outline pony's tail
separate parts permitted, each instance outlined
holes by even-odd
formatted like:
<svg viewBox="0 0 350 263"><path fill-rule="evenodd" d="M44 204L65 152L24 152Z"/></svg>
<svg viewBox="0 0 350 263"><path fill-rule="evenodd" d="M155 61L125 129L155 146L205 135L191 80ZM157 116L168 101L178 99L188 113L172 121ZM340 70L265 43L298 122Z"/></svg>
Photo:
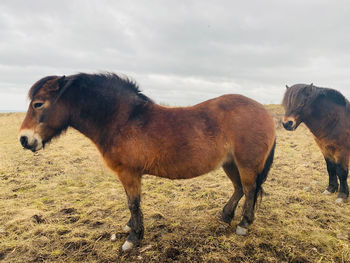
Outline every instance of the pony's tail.
<svg viewBox="0 0 350 263"><path fill-rule="evenodd" d="M265 182L273 162L275 149L276 145L276 140L275 138L274 144L271 150L270 151L269 155L265 162L265 165L262 171L257 175L256 184L256 188L254 198L253 208L254 206L255 208L258 197L259 196L260 196L260 200L262 200L262 196L263 192L262 184Z"/></svg>

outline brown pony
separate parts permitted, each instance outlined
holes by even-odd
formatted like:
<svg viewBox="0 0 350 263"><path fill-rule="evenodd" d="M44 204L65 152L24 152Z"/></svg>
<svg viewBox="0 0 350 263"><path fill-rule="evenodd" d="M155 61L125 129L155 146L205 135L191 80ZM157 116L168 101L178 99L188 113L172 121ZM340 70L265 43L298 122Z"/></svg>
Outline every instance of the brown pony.
<svg viewBox="0 0 350 263"><path fill-rule="evenodd" d="M237 205L242 196L246 197L242 219L236 230L237 235L247 235L249 225L253 222L255 205L273 160L275 144L275 131L273 119L262 105L241 95L226 95L189 107L168 108L158 105L141 93L135 83L114 74L80 74L65 77L48 76L35 83L29 91L30 104L19 133L19 138L22 146L35 152L40 149L53 138L69 127L73 127L91 139L101 153L107 165L115 171L126 192L131 217L125 228L129 233L122 250L129 250L143 238L144 229L142 213L140 207L141 178L144 173L171 179L181 179L192 178L209 172L221 166L233 183L235 190L222 212L222 220L230 224Z"/></svg>
<svg viewBox="0 0 350 263"><path fill-rule="evenodd" d="M350 149L350 105L348 100L339 92L335 90L326 88L320 88L312 85L298 84L291 87L287 87L282 104L285 110L285 115L283 121L284 128L291 131L296 129L302 121L304 122L314 136L316 142L321 150L325 159L329 176L329 184L327 188L323 193L328 194L338 191L338 176L340 183L340 187L336 203L342 203L347 199L349 192L347 181Z"/></svg>

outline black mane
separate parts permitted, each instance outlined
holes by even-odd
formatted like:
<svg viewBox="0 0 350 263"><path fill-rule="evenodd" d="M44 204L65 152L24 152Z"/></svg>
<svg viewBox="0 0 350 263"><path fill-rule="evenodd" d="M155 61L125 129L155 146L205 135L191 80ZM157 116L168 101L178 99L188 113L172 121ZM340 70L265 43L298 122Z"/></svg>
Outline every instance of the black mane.
<svg viewBox="0 0 350 263"><path fill-rule="evenodd" d="M141 92L136 83L128 78L123 78L113 73L97 74L91 74L79 73L79 74L66 77L58 98L62 97L63 100L73 105L80 104L80 116L93 118L96 123L100 122L105 123L115 115L115 112L119 112L122 107L122 114L126 120L145 120L144 114L147 112L149 105L153 104L153 101ZM128 109L126 113L125 105L128 105Z"/></svg>
<svg viewBox="0 0 350 263"><path fill-rule="evenodd" d="M349 108L350 103L349 102L345 97L345 96L338 91L333 89L327 88L319 88L319 91L320 95L323 95L330 100L339 105Z"/></svg>
<svg viewBox="0 0 350 263"><path fill-rule="evenodd" d="M136 82L132 80L127 77L121 77L118 75L113 73L93 74L80 73L78 74L66 77L67 86L78 86L81 88L81 92L85 93L89 90L93 90L97 92L102 96L106 96L114 94L131 95L136 95L137 98L144 102L154 102L141 92ZM66 89L70 87L65 87Z"/></svg>
<svg viewBox="0 0 350 263"><path fill-rule="evenodd" d="M154 102L141 92L136 82L126 77L121 77L118 75L113 73L93 74L80 73L75 75L71 75L64 78L64 87L61 87L60 96L69 88L72 86L79 86L82 93L86 93L87 89L93 89L98 92L99 88L101 92L102 92L108 89L110 90L109 94L114 93L127 93L134 94L140 99L145 102ZM47 81L56 79L61 78L58 76L48 76L41 79L34 84L31 88L28 95L31 100L35 95L43 86Z"/></svg>
<svg viewBox="0 0 350 263"><path fill-rule="evenodd" d="M350 110L350 103L339 91L329 88L317 87L313 85L301 84L296 84L289 88L288 89L283 100L282 104L287 106L288 105L294 105L294 107L300 108L306 103L312 103L317 99L322 97L331 101L338 105L343 106L348 110Z"/></svg>

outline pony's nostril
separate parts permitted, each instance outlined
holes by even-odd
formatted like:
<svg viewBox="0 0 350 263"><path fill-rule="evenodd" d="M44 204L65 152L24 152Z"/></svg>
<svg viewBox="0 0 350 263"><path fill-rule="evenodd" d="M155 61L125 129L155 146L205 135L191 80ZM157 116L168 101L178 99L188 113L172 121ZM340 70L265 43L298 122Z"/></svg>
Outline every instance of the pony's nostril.
<svg viewBox="0 0 350 263"><path fill-rule="evenodd" d="M293 130L294 128L294 122L292 121L286 121L288 122L284 122L282 123L284 128L287 130Z"/></svg>
<svg viewBox="0 0 350 263"><path fill-rule="evenodd" d="M28 144L28 137L26 136L21 136L20 139L21 145L26 148Z"/></svg>
<svg viewBox="0 0 350 263"><path fill-rule="evenodd" d="M288 121L287 124L287 126L292 127L294 123L293 121Z"/></svg>

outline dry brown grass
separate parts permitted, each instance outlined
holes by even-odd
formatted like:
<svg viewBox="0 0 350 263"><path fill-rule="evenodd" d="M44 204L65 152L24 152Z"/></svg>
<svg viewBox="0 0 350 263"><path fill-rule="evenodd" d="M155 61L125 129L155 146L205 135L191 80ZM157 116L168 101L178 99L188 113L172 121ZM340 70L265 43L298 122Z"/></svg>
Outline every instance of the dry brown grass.
<svg viewBox="0 0 350 263"><path fill-rule="evenodd" d="M234 190L221 169L191 180L175 181L146 176L143 181L143 200L142 204L146 232L142 246L129 253L124 253L119 249L125 238L122 228L129 217L124 191L113 173L106 169L97 151L89 140L72 130L43 150L35 154L22 150L17 140L17 132L24 114L0 114L0 261L7 262L350 262L350 204L335 205L335 195L324 197L321 193L325 188L328 180L324 161L311 136L303 125L294 133L282 130L278 120L282 113L280 106L272 105L268 107L276 118L278 140L274 165L264 186L266 193L256 215L256 220L252 226L248 237L239 237L233 234L242 209L241 203L231 226L219 222L220 211ZM113 243L109 240L111 233L117 233L117 242Z"/></svg>

